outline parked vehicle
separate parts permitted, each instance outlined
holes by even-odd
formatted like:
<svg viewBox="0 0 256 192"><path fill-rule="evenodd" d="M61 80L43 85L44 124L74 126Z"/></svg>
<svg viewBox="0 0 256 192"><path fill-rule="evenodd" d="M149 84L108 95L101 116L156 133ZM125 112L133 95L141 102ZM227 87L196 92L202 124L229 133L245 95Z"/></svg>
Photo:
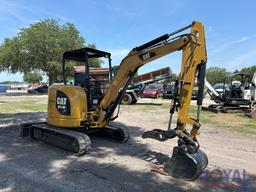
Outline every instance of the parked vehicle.
<svg viewBox="0 0 256 192"><path fill-rule="evenodd" d="M162 85L148 85L148 87L147 85L143 91L142 96L142 97L155 98L161 97L163 93L163 89Z"/></svg>
<svg viewBox="0 0 256 192"><path fill-rule="evenodd" d="M138 101L140 97L143 97L143 91L147 85L149 85L167 79L171 77L171 71L170 67L166 67L157 70L146 73L141 75L135 76L132 80L130 85L128 85L128 87L125 94L124 94L122 102L124 104L134 104Z"/></svg>
<svg viewBox="0 0 256 192"><path fill-rule="evenodd" d="M173 84L169 84L165 86L164 87L163 98L166 99L171 99L173 97L175 85Z"/></svg>
<svg viewBox="0 0 256 192"><path fill-rule="evenodd" d="M0 85L0 93L6 93L6 91L11 87L9 85L1 84Z"/></svg>
<svg viewBox="0 0 256 192"><path fill-rule="evenodd" d="M212 87L220 94L222 94L224 91L224 83L217 83Z"/></svg>
<svg viewBox="0 0 256 192"><path fill-rule="evenodd" d="M33 94L44 93L48 93L48 86L46 85L41 85L43 86L33 87L29 88L28 91L29 94Z"/></svg>
<svg viewBox="0 0 256 192"><path fill-rule="evenodd" d="M226 77L224 80L224 84L222 85L224 89L222 93L218 93L205 79L205 84L208 89L208 92L211 97L216 103L202 108L204 110L212 111L218 113L216 112L220 112L229 113L227 112L235 113L242 112L240 113L248 112L254 104L255 102L255 85L256 79L252 78L250 74L244 73L236 73Z"/></svg>

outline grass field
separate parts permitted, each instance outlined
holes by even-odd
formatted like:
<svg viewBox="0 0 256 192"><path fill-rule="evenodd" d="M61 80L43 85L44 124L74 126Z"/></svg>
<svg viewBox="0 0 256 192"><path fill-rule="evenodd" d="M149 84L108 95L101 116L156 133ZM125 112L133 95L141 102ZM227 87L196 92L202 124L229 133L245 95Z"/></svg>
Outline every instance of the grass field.
<svg viewBox="0 0 256 192"><path fill-rule="evenodd" d="M225 129L235 131L243 134L250 135L256 135L256 120L248 117L243 114L226 114L220 113L216 114L211 112L201 111L201 117L200 121L202 125L208 125L214 127L217 129ZM0 118L3 119L8 118L12 118L15 114L19 113L30 112L46 112L47 108L47 97L36 96L32 97L33 96L25 97L27 96L21 97L0 97ZM122 105L122 110L140 111L141 112L148 113L157 111L157 113L168 113L169 111L170 104L166 102L160 103L164 100L158 100L157 99L158 103L149 103L143 104L139 103L135 105ZM190 109L190 113L191 117L196 117L196 106L191 105ZM160 123L167 124L169 121L165 119Z"/></svg>
<svg viewBox="0 0 256 192"><path fill-rule="evenodd" d="M47 97L31 97L33 96L27 97L22 96L16 97L17 96L12 96L10 97L0 97L0 118L10 118L14 116L14 115L18 113L31 112L46 112L47 108Z"/></svg>
<svg viewBox="0 0 256 192"><path fill-rule="evenodd" d="M241 113L233 114L229 113L218 113L218 114L210 112L205 111L201 111L200 119L200 123L203 125L208 125L214 127L218 129L225 129L234 131L242 134L249 135L256 135L256 120L248 117ZM158 110L157 112L159 112L168 113L169 107L170 109L170 104L168 103L162 103L164 104L154 105L132 105L122 107L125 108L132 109L138 111L143 111L148 112ZM197 107L193 104L190 108L190 117L196 118ZM168 120L163 120L162 124L168 124Z"/></svg>

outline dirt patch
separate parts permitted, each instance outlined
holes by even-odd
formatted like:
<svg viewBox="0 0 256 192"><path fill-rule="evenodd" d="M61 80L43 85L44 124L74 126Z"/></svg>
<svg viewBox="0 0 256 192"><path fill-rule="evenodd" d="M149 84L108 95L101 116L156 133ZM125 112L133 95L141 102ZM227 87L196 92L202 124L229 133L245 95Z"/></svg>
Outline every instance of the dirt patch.
<svg viewBox="0 0 256 192"><path fill-rule="evenodd" d="M200 178L194 182L189 182L158 174L150 171L150 164L163 161L169 156L172 149L176 144L176 139L170 140L164 143L153 140L144 140L140 137L144 131L157 128L166 130L169 113L169 109L163 106L169 100L160 100L142 99L138 105L132 106L122 106L119 116L118 121L122 122L129 126L129 130L131 134L131 138L126 144L120 144L97 137L92 137L93 149L91 153L81 157L77 157L65 151L42 143L19 137L19 123L27 121L43 120L45 116L45 112L31 112L18 114L14 114L10 117L2 118L0 122L0 191L116 191L199 191L256 191L255 181L256 179L256 162L255 164L256 151L254 147L256 143L255 136L245 136L227 129L222 129L207 125L202 127L200 136L198 138L202 148L208 156L209 160L209 164L207 168L208 174L214 170L218 170L222 173L228 175L229 182L223 181L219 182L208 176ZM232 180L234 176L238 179L245 179L243 185L236 180ZM160 105L151 105L150 103L156 103Z"/></svg>

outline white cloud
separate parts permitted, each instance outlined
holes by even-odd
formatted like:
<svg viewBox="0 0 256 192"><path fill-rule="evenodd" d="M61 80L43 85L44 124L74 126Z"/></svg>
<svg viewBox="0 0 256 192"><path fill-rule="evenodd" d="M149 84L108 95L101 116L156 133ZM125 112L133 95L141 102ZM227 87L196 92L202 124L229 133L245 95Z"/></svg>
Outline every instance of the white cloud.
<svg viewBox="0 0 256 192"><path fill-rule="evenodd" d="M128 54L130 50L125 48L121 48L123 49L115 49L109 50L107 51L111 53L112 62L112 66L114 66L119 65L124 57ZM106 63L104 62L102 66L104 67L108 67L108 63L106 61Z"/></svg>
<svg viewBox="0 0 256 192"><path fill-rule="evenodd" d="M252 39L256 37L256 35L251 35L253 36L244 36L237 40L238 39L234 40L226 40L222 42L217 43L213 43L215 44L215 46L211 46L210 49L208 47L209 55L216 56L221 53L223 53L223 52L232 50L232 47L238 46L236 44L244 43L244 42Z"/></svg>
<svg viewBox="0 0 256 192"><path fill-rule="evenodd" d="M129 53L129 49L117 49L110 51L110 52L113 58L114 57L124 57Z"/></svg>
<svg viewBox="0 0 256 192"><path fill-rule="evenodd" d="M67 18L63 16L56 13L53 13L45 10L37 9L33 7L27 5L27 3L25 7L23 4L14 1L0 0L0 16L1 20L9 20L11 16L21 23L21 25L27 25L31 23L31 21L35 20L36 19L31 19L31 17L35 17L39 18L46 17L52 17L57 18L64 21L67 21Z"/></svg>
<svg viewBox="0 0 256 192"><path fill-rule="evenodd" d="M256 36L256 35L249 35L247 36L241 36L240 38L234 39L230 39L232 38L216 41L217 40L212 40L207 43L207 45L209 45L207 49L208 51L208 59L207 66L209 67L216 66L225 68L232 72L233 71L237 69L242 69L240 68L251 66L256 64L255 57L256 59L256 48L253 42L255 40Z"/></svg>
<svg viewBox="0 0 256 192"><path fill-rule="evenodd" d="M22 15L18 13L19 8L20 9L18 5L12 2L4 0L0 0L0 14L2 18L1 18L2 20L5 16L9 17L7 16L12 16L16 19L21 22L24 22L25 20L25 19Z"/></svg>
<svg viewBox="0 0 256 192"><path fill-rule="evenodd" d="M256 63L256 59L255 61L256 55L256 49L246 52L244 52L230 60L231 61L226 62L226 65L228 69L233 71L235 69L239 69L244 67L247 66L255 65Z"/></svg>
<svg viewBox="0 0 256 192"><path fill-rule="evenodd" d="M256 37L256 35L251 35L253 36L243 36L239 41L238 39L237 43L245 42L244 41L250 40Z"/></svg>
<svg viewBox="0 0 256 192"><path fill-rule="evenodd" d="M227 44L224 47L223 45L215 49L212 48L212 51L209 51L209 54L207 66L209 67L213 66L217 66L226 68L230 71L233 71L237 69L242 69L240 68L251 66L256 64L255 57L256 59L256 47L247 43L239 45L239 44L238 40L237 43ZM246 37L248 38L241 38L240 41L243 42L247 41L250 38Z"/></svg>
<svg viewBox="0 0 256 192"><path fill-rule="evenodd" d="M237 42L241 42L245 41L249 39L250 38L245 36L243 37Z"/></svg>

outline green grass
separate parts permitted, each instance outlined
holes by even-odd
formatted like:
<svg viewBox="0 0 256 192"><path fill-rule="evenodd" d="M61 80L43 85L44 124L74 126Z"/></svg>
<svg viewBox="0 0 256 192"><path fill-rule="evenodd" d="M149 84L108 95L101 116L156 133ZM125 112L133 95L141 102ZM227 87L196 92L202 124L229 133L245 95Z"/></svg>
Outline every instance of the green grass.
<svg viewBox="0 0 256 192"><path fill-rule="evenodd" d="M20 112L25 111L45 111L47 108L48 107L44 104L36 104L33 102L11 102L13 103L4 104L6 105L1 105L1 112L15 112L22 111Z"/></svg>
<svg viewBox="0 0 256 192"><path fill-rule="evenodd" d="M218 114L206 111L201 111L200 120L200 124L201 122L202 126L207 125L214 127L218 129L224 129L240 133L246 135L256 135L256 120L248 117L243 114L239 113L238 114L222 113L218 113ZM170 104L168 103L163 103L163 104L159 106L151 105L130 105L122 106L123 109L127 109L137 111L146 111L150 112L151 111L158 110L159 113L169 113ZM190 117L195 118L196 118L197 108L197 106L191 106L190 109ZM167 125L169 121L165 119L161 122L163 125ZM173 124L175 124L175 116L173 119Z"/></svg>
<svg viewBox="0 0 256 192"><path fill-rule="evenodd" d="M256 120L248 117L243 114L239 113L235 114L229 113L214 113L205 111L201 111L200 121L202 125L210 125L210 126L222 129L222 128L225 129L241 133L247 135L256 135ZM192 106L190 110L190 113L192 117L196 117L196 106Z"/></svg>
<svg viewBox="0 0 256 192"><path fill-rule="evenodd" d="M218 113L218 114L210 112L205 111L201 111L200 122L202 126L207 125L214 127L218 129L225 129L237 132L248 135L256 135L256 119L251 119L243 114L230 114ZM0 117L1 119L13 117L16 113L29 112L42 112L47 110L47 98L27 98L21 99L17 98L17 100L14 99L0 104ZM128 110L145 112L149 112L149 113L157 111L159 113L169 113L170 103L164 103L161 105L148 104L126 105L122 105L122 110ZM190 117L196 118L197 106L190 106ZM165 119L162 123L167 125L169 121ZM173 119L175 122L175 117Z"/></svg>
<svg viewBox="0 0 256 192"><path fill-rule="evenodd" d="M31 99L15 100L9 101L0 105L0 118L8 118L12 117L15 113L30 112L37 112L46 111L47 109L47 100L43 98L38 98L36 99Z"/></svg>
<svg viewBox="0 0 256 192"><path fill-rule="evenodd" d="M0 118L6 119L4 118L10 118L14 116L14 114L12 113L0 113Z"/></svg>

